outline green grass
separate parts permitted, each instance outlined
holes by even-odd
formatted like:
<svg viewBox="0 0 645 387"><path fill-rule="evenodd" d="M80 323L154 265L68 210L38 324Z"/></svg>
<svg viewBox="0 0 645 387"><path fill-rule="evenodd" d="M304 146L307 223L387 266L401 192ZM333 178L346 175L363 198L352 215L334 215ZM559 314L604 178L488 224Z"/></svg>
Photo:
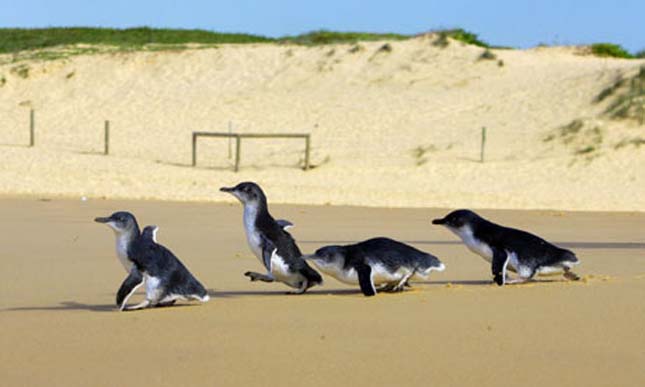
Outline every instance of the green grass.
<svg viewBox="0 0 645 387"><path fill-rule="evenodd" d="M622 47L620 45L609 43L595 43L590 46L593 54L597 56L604 57L611 57L618 58L631 59L635 57L632 55Z"/></svg>
<svg viewBox="0 0 645 387"><path fill-rule="evenodd" d="M470 32L460 28L454 29L442 31L438 33L445 33L449 37L467 44L473 45L486 48L490 48L489 44L479 39L477 34Z"/></svg>
<svg viewBox="0 0 645 387"><path fill-rule="evenodd" d="M155 29L146 27L125 29L91 28L78 28L59 28L25 29L10 28L0 29L0 53L14 53L27 50L47 48L57 46L81 44L96 45L101 44L129 48L135 48L150 44L171 45L179 45L189 43L216 44L233 43L256 43L273 41L273 39L255 35L243 34L220 33L201 30Z"/></svg>
<svg viewBox="0 0 645 387"><path fill-rule="evenodd" d="M83 45L94 46L101 45L114 47L120 50L154 49L158 50L177 49L186 49L189 43L207 45L253 43L277 43L311 45L320 45L341 43L356 44L363 41L388 40L393 41L409 39L415 36L393 33L339 32L324 30L314 31L298 35L273 38L257 35L238 33L220 33L211 31L192 29L161 29L144 27L121 29L80 27L24 29L20 28L0 28L0 54L7 53L14 54L29 50L44 49L64 46ZM444 47L449 44L447 37L464 43L485 48L504 48L490 45L479 38L477 34L459 28L433 31L439 35L439 40L434 44ZM623 58L645 57L645 49L633 55L618 45L609 43L598 43L591 45L592 53L599 56ZM51 59L58 58L60 54L47 52L42 59ZM96 52L101 50L86 47L76 49L80 52ZM74 55L71 51L66 55Z"/></svg>
<svg viewBox="0 0 645 387"><path fill-rule="evenodd" d="M202 44L253 43L280 43L310 45L320 45L342 43L354 44L365 41L388 40L394 41L409 39L415 36L392 33L338 32L323 30L314 31L298 35L275 38L247 34L223 33L201 30L163 29L144 27L121 29L79 27L69 28L45 28L33 29L11 28L0 28L0 53L18 53L22 51L51 48L59 46L69 46L82 44L114 46L120 49L140 49L146 46L159 46L159 50L165 47L183 48L190 43ZM485 47L490 47L487 43L479 40L476 34L460 29L452 29L436 32L454 39L469 44ZM50 53L45 55L58 56Z"/></svg>
<svg viewBox="0 0 645 387"><path fill-rule="evenodd" d="M356 43L362 41L389 40L403 40L411 38L412 36L392 33L376 33L354 32L338 32L323 30L318 30L294 36L289 36L277 39L276 40L280 42L307 45L319 45L341 43Z"/></svg>
<svg viewBox="0 0 645 387"><path fill-rule="evenodd" d="M639 72L629 79L621 79L607 89L612 89L611 95L615 94L614 98L606 109L605 114L612 118L625 119L634 119L639 121L640 125L645 125L645 66L642 66Z"/></svg>

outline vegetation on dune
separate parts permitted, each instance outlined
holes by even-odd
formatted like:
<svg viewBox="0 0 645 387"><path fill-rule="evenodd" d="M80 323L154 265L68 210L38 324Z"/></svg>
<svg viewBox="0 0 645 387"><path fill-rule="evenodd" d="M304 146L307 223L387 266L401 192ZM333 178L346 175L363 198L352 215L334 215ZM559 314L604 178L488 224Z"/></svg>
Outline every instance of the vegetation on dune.
<svg viewBox="0 0 645 387"><path fill-rule="evenodd" d="M460 28L454 29L442 31L438 33L445 33L449 37L455 40L457 40L467 44L479 46L479 47L490 48L489 44L479 39L477 34L470 32Z"/></svg>
<svg viewBox="0 0 645 387"><path fill-rule="evenodd" d="M611 57L618 58L631 59L635 57L632 55L621 46L616 44L608 43L595 43L590 46L592 53L597 56L604 57Z"/></svg>
<svg viewBox="0 0 645 387"><path fill-rule="evenodd" d="M96 48L101 45L109 46L111 50L177 50L186 49L188 44L211 45L219 44L274 43L308 45L319 45L343 43L356 45L364 41L388 40L393 41L405 40L418 36L393 33L339 32L324 30L313 31L298 35L274 38L257 35L237 33L223 33L194 29L165 29L142 27L123 29L81 27L29 28L0 28L0 54L6 53L21 55L22 51L39 50L43 51L34 58L41 59L54 59L66 56L84 53L104 52L106 48ZM450 43L448 38L484 48L508 48L506 47L492 46L479 38L477 34L458 28L430 31L438 36L433 45L445 48ZM619 45L608 43L598 43L590 46L591 52L598 56L621 58L645 58L645 49L632 55ZM65 47L64 55L60 51L60 47ZM87 47L72 47L77 45L87 45Z"/></svg>
<svg viewBox="0 0 645 387"><path fill-rule="evenodd" d="M413 35L391 33L339 32L324 30L318 30L298 35L273 38L248 34L222 33L203 30L163 29L144 27L122 29L79 27L70 28L40 28L36 29L8 28L0 29L0 53L16 53L21 51L82 44L93 45L106 45L129 49L136 49L148 45L154 45L175 46L179 48L188 43L205 44L250 43L277 43L311 45L320 45L342 43L349 43L353 44L365 41L388 40L400 40L411 39ZM465 43L487 48L488 44L478 39L477 34L460 29L434 31L444 37L448 37Z"/></svg>
<svg viewBox="0 0 645 387"><path fill-rule="evenodd" d="M459 28L457 29L453 29L434 31L434 33L438 36L437 40L432 44L444 48L450 44L448 38L462 42L467 44L474 45L485 48L490 48L491 46L487 43L479 39L477 34Z"/></svg>
<svg viewBox="0 0 645 387"><path fill-rule="evenodd" d="M294 36L289 36L277 39L276 40L280 42L308 45L318 45L340 43L356 43L362 41L389 40L403 40L408 39L412 36L392 33L376 33L354 32L337 32L325 30L318 30Z"/></svg>
<svg viewBox="0 0 645 387"><path fill-rule="evenodd" d="M220 33L201 30L155 29L146 27L123 29L99 28L75 28L53 28L31 29L10 28L0 29L0 53L13 53L25 50L45 48L56 46L80 44L100 44L124 47L139 47L149 44L177 45L189 43L217 44L230 43L256 43L273 41L273 39L261 36L246 34Z"/></svg>
<svg viewBox="0 0 645 387"><path fill-rule="evenodd" d="M642 66L637 74L628 78L621 76L617 77L615 81L603 90L595 97L594 102L599 103L612 96L613 98L603 114L615 119L633 119L639 121L640 125L645 125L645 66Z"/></svg>

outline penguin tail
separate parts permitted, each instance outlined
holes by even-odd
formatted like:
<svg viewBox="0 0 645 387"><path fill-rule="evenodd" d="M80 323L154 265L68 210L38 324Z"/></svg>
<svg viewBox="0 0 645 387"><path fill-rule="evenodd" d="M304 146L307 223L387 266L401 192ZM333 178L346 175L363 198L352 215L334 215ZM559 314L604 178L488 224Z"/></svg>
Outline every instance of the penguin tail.
<svg viewBox="0 0 645 387"><path fill-rule="evenodd" d="M564 262L579 263L579 259L577 257L573 252L568 250L564 250L562 256L561 255L561 260Z"/></svg>
<svg viewBox="0 0 645 387"><path fill-rule="evenodd" d="M319 285L323 283L323 280L321 275L315 270L306 264L301 270L301 274L308 280L311 285L315 284Z"/></svg>

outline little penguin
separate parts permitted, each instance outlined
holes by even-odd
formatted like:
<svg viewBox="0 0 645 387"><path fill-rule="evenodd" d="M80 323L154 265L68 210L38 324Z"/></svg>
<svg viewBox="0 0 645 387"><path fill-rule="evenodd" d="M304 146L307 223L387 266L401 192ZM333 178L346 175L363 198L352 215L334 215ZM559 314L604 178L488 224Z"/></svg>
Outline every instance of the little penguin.
<svg viewBox="0 0 645 387"><path fill-rule="evenodd" d="M305 293L311 286L322 284L322 277L306 263L294 239L286 229L292 226L291 222L283 220L276 221L269 213L267 199L260 186L252 182L243 182L233 187L221 187L220 191L229 193L236 197L244 206L243 221L247 239L250 249L268 271L264 274L249 271L244 274L253 281L273 282L278 281L296 289L295 294Z"/></svg>
<svg viewBox="0 0 645 387"><path fill-rule="evenodd" d="M431 271L443 271L446 267L437 257L395 240L383 237L378 237L354 244L341 246L337 245L327 246L318 249L314 254L305 256L306 260L311 260L318 269L344 283L358 285L365 296L374 296L377 292L376 286L383 285L380 291L402 291L410 279L427 279Z"/></svg>
<svg viewBox="0 0 645 387"><path fill-rule="evenodd" d="M174 304L178 300L197 300L203 302L209 301L209 297L204 287L193 276L171 251L156 242L157 226L147 226L141 233L135 217L130 212L119 211L108 217L95 218L95 222L107 224L114 230L117 238L117 255L124 266L129 269L129 274L117 292L116 303L120 310L132 310L145 308L151 306L165 306ZM137 288L146 283L146 300L134 306L127 306L127 301Z"/></svg>
<svg viewBox="0 0 645 387"><path fill-rule="evenodd" d="M562 272L565 278L572 280L579 280L578 276L570 270L580 262L572 251L558 247L531 233L495 224L483 218L472 211L464 209L451 212L443 218L433 220L432 224L444 226L461 238L468 248L473 252L481 256L487 261L492 263L492 273L495 283L500 286L507 284L524 282L531 279L537 274L550 274ZM509 279L507 275L507 269L517 273L518 279Z"/></svg>

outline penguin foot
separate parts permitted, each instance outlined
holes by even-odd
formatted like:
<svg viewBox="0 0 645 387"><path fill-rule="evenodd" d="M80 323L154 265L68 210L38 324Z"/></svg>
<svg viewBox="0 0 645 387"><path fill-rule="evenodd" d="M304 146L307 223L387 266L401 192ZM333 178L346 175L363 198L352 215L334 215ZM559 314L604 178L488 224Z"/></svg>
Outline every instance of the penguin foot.
<svg viewBox="0 0 645 387"><path fill-rule="evenodd" d="M132 306L126 306L124 305L121 309L121 311L129 311L143 309L147 308L151 304L150 300L148 300L146 299L140 303Z"/></svg>
<svg viewBox="0 0 645 387"><path fill-rule="evenodd" d="M505 283L508 284L518 284L527 282L531 279L530 278L518 277L520 278L508 279L507 279Z"/></svg>
<svg viewBox="0 0 645 387"><path fill-rule="evenodd" d="M261 274L256 272L247 271L249 272L244 273L244 275L250 278L250 281L254 282L260 280L258 281L269 282L274 282L274 278L270 276L265 274Z"/></svg>
<svg viewBox="0 0 645 387"><path fill-rule="evenodd" d="M288 294L295 295L302 294L306 292L310 286L309 287L308 281L305 281L301 283L299 288L297 290L289 292L286 293Z"/></svg>
<svg viewBox="0 0 645 387"><path fill-rule="evenodd" d="M505 282L502 274L496 274L494 278L494 282L499 286L503 286Z"/></svg>
<svg viewBox="0 0 645 387"><path fill-rule="evenodd" d="M567 279L571 281L576 281L580 280L580 277L576 274L573 272L569 270L565 270L563 276Z"/></svg>

